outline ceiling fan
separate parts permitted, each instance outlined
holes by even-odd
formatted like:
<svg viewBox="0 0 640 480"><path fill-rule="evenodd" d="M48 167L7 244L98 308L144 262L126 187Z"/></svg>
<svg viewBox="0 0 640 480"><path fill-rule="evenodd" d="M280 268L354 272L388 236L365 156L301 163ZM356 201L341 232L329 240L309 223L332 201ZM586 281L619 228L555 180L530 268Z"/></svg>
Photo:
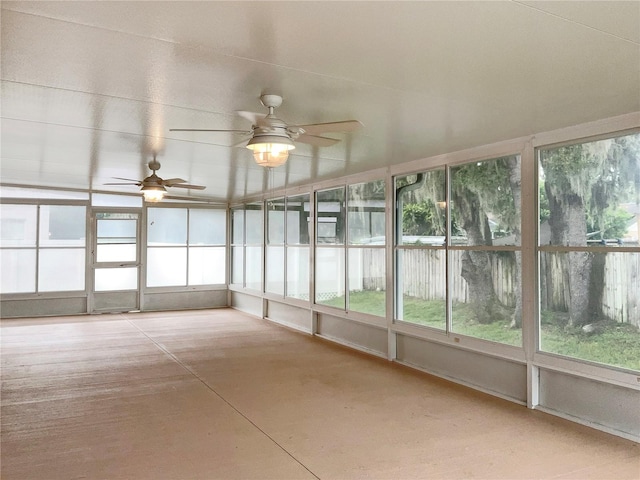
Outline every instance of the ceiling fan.
<svg viewBox="0 0 640 480"><path fill-rule="evenodd" d="M326 133L341 133L353 131L361 127L362 123L357 120L351 120L303 125L289 125L275 116L274 110L282 104L282 97L275 94L263 94L260 98L261 102L268 110L268 114L263 114L245 111L238 111L237 114L251 122L252 126L250 130L198 129L170 129L170 131L221 132L230 132L243 134L249 137L235 146L245 146L253 151L254 158L258 165L269 167L278 167L287 161L289 151L295 148L294 142L299 142L321 147L330 146L340 141L336 139L319 135Z"/></svg>
<svg viewBox="0 0 640 480"><path fill-rule="evenodd" d="M180 178L163 179L156 175L156 171L160 169L161 165L157 160L155 154L153 158L148 164L149 168L152 170L152 174L142 180L128 179L127 178L113 177L120 180L124 180L127 182L113 183L107 183L104 185L131 185L142 186L141 190L144 196L145 201L150 202L157 202L161 200L166 193L166 187L184 188L189 189L202 190L206 188L205 186L189 184L184 180Z"/></svg>

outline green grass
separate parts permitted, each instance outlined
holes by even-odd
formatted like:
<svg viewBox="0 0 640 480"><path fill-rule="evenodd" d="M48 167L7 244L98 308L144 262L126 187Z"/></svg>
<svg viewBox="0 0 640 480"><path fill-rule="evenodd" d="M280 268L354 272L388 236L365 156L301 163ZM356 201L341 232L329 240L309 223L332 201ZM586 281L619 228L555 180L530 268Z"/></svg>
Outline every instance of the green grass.
<svg viewBox="0 0 640 480"><path fill-rule="evenodd" d="M559 324L543 324L541 332L541 350L543 351L633 370L640 370L640 330L632 325L613 322L608 322L604 324L599 324L597 333L588 334L578 329L571 329Z"/></svg>
<svg viewBox="0 0 640 480"><path fill-rule="evenodd" d="M455 302L452 309L452 332L496 342L518 346L522 346L522 336L521 329L511 329L506 321L498 321L488 324L480 324L474 321L471 307L467 304ZM404 297L403 321L424 325L441 329L446 329L445 321L446 305L444 300L424 300L413 297Z"/></svg>
<svg viewBox="0 0 640 480"><path fill-rule="evenodd" d="M595 333L587 334L578 328L570 329L566 327L566 316L561 313L543 311L541 315L541 350L547 352L594 362L640 371L640 330L632 325L613 322L600 322ZM452 332L496 342L517 346L522 346L522 330L510 328L506 321L498 321L488 324L480 324L474 321L471 306L463 303L455 303L452 312ZM445 330L445 300L424 300L413 297L404 297L403 321L438 329ZM349 298L350 310L381 316L385 315L385 292L364 291L351 293ZM339 297L321 303L344 309L344 297Z"/></svg>

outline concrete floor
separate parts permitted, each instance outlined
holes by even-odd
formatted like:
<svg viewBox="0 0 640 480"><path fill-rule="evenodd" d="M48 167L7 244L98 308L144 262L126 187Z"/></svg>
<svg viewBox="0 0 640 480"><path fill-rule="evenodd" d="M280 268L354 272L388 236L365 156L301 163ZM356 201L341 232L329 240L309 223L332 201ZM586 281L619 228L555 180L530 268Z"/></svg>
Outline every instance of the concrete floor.
<svg viewBox="0 0 640 480"><path fill-rule="evenodd" d="M404 367L295 332L232 310L221 309L204 311L147 313L2 321L2 424L1 479L48 479L390 479L473 478L496 479L640 479L640 445L461 387Z"/></svg>

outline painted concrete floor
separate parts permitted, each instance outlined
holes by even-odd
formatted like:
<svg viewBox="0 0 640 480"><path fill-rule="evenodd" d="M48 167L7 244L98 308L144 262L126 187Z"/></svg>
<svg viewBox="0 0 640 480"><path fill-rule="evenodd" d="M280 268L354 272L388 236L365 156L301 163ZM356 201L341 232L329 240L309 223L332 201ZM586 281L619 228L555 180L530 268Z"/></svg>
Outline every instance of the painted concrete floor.
<svg viewBox="0 0 640 480"><path fill-rule="evenodd" d="M640 445L490 396L227 309L212 310L12 320L2 321L1 479L428 479L640 479Z"/></svg>

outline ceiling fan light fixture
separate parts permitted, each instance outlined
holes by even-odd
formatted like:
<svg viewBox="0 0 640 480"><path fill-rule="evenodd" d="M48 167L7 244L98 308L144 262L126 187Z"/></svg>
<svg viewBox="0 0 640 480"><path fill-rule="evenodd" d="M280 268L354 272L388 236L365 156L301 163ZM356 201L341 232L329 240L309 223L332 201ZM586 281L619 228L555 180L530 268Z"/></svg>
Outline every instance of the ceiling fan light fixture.
<svg viewBox="0 0 640 480"><path fill-rule="evenodd" d="M159 185L147 185L142 187L141 191L143 192L144 199L146 202L150 202L155 203L161 201L166 193L166 187Z"/></svg>
<svg viewBox="0 0 640 480"><path fill-rule="evenodd" d="M249 142L246 147L253 151L254 159L258 165L265 167L275 167L285 164L288 158L289 150L296 148L293 142L288 136L276 135L259 135L252 138Z"/></svg>

